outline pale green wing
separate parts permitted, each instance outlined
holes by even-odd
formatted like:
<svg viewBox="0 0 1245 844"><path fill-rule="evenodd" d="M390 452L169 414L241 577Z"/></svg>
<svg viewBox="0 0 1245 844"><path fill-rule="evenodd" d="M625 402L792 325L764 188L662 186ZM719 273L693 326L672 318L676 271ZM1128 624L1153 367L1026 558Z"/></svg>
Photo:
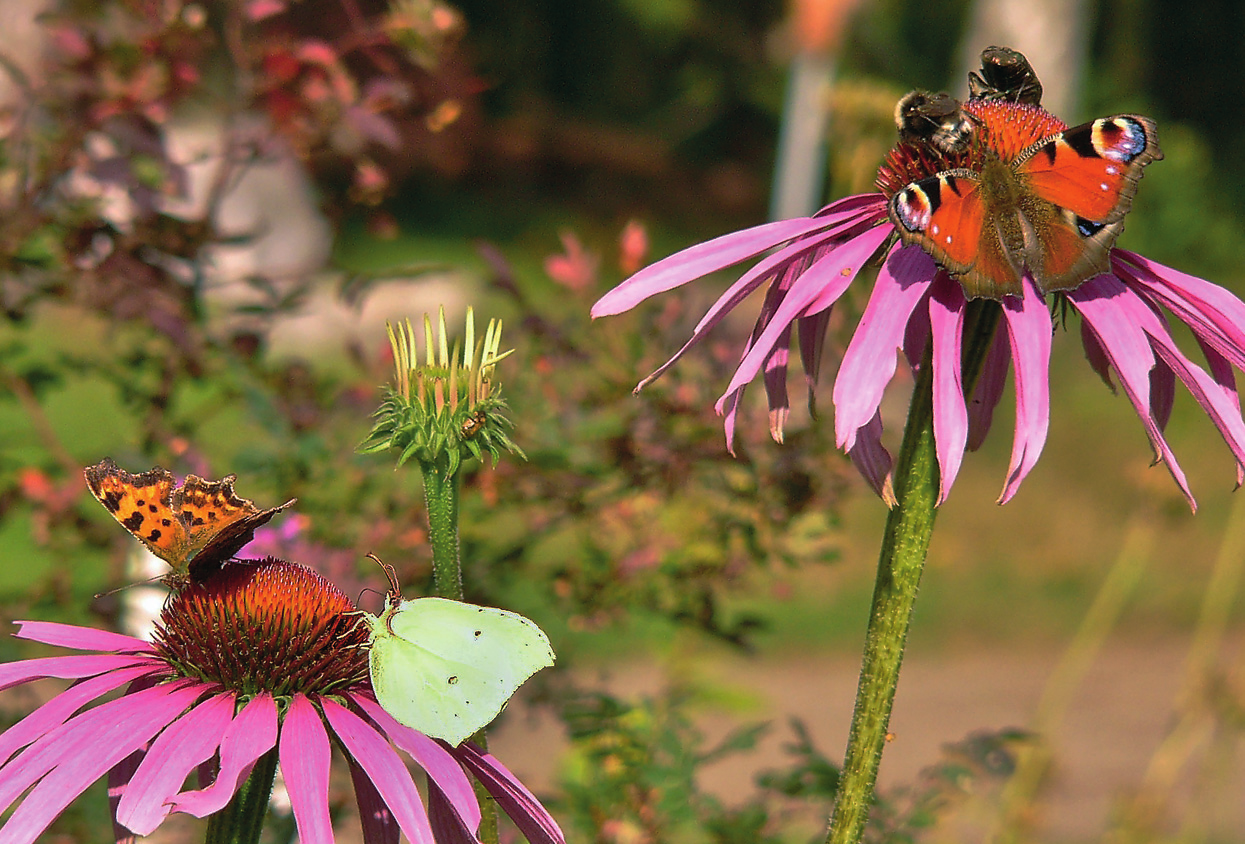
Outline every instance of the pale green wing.
<svg viewBox="0 0 1245 844"><path fill-rule="evenodd" d="M493 720L520 685L535 672L554 663L554 655L547 637L533 622L516 613L437 598L422 598L389 606L379 618L369 619L372 629L370 664L373 688L381 705L401 723L457 745Z"/></svg>

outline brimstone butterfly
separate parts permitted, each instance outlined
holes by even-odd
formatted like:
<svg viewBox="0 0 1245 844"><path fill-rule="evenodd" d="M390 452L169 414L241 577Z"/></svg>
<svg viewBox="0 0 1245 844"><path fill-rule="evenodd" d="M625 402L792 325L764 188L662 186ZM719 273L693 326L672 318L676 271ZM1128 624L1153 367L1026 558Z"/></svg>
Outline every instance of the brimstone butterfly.
<svg viewBox="0 0 1245 844"><path fill-rule="evenodd" d="M547 636L534 622L514 612L435 597L403 600L393 568L382 563L391 584L381 616L363 613L370 628L369 664L373 689L379 703L394 719L431 737L443 739L455 746L489 724L519 687L538 670L554 664L554 654Z"/></svg>

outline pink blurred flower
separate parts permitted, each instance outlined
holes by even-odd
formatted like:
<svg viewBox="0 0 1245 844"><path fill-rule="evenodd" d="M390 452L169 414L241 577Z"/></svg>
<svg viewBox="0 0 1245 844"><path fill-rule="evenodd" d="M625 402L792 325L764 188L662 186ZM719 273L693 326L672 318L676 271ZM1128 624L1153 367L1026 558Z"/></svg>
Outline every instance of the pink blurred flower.
<svg viewBox="0 0 1245 844"><path fill-rule="evenodd" d="M636 272L643 264L648 252L649 246L647 232L643 223L633 219L624 226L619 239L619 266L624 274L630 275Z"/></svg>
<svg viewBox="0 0 1245 844"><path fill-rule="evenodd" d="M949 494L966 448L977 448L986 436L1011 363L1016 383L1016 417L1011 462L999 501L1009 501L1036 462L1046 439L1049 417L1049 358L1053 333L1051 304L1026 274L1021 296L1005 296L1000 303L1003 319L969 402L963 393L960 359L967 299L959 283L917 246L892 245L895 232L887 214L888 196L880 193L847 197L808 217L767 223L692 246L638 272L601 298L592 309L593 318L625 312L648 298L750 259L760 259L716 301L673 357L636 387L637 391L661 375L756 289L766 286L765 299L731 381L715 407L724 416L727 444L732 450L738 409L746 386L761 374L767 394L772 435L780 442L788 413L787 368L794 329L811 397L816 386L821 352L832 309L867 264L883 249L886 256L860 322L844 354L833 387L836 439L877 493L890 502L891 457L882 444L881 399L896 370L897 349L915 372L928 340L932 339L934 426L941 481L939 503ZM1162 433L1172 408L1176 379L1185 385L1218 429L1236 460L1238 487L1245 477L1245 432L1232 368L1245 369L1245 303L1222 288L1119 248L1111 252L1111 270L1052 298L1068 302L1082 316L1081 337L1089 363L1112 387L1112 369L1138 414L1158 460L1165 464L1192 507L1196 506L1184 474ZM1207 363L1204 369L1178 349L1164 312L1189 326Z"/></svg>
<svg viewBox="0 0 1245 844"><path fill-rule="evenodd" d="M366 637L347 597L308 568L278 560L231 563L205 583L194 583L172 596L153 642L89 628L42 622L20 622L19 638L97 653L35 659L0 665L0 689L52 677L78 681L0 735L0 809L21 801L0 830L5 844L33 843L68 804L106 772L117 839L152 833L171 811L202 817L224 810L254 767L279 760L301 841L333 841L328 799L331 746L342 748L352 775L365 842L395 842L399 831L417 842L473 842L481 814L468 774L480 781L531 842L563 842L558 826L533 796L497 760L467 742L456 749L396 723L376 702L368 681ZM428 810L397 748L416 762L427 776ZM84 710L89 703L124 686L122 695ZM185 778L197 769L200 787L183 790Z"/></svg>
<svg viewBox="0 0 1245 844"><path fill-rule="evenodd" d="M551 278L573 291L581 291L590 286L596 279L599 263L599 257L585 249L574 233L564 230L559 235L565 250L564 254L547 256L544 264L546 272Z"/></svg>

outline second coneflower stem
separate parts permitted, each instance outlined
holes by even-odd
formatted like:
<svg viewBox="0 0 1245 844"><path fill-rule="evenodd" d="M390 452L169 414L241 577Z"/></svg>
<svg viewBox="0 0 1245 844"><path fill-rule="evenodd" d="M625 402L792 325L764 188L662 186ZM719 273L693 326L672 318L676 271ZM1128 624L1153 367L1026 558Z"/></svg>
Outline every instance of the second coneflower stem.
<svg viewBox="0 0 1245 844"><path fill-rule="evenodd" d="M916 378L904 437L895 467L893 485L896 503L889 513L883 537L849 741L827 840L828 844L856 844L861 840L873 801L874 788L885 743L909 627L937 512L939 473L934 434L932 353L928 347ZM965 395L971 396L1001 314L998 304L977 300L970 304L965 318L962 380Z"/></svg>
<svg viewBox="0 0 1245 844"><path fill-rule="evenodd" d="M274 748L259 759L242 785L225 808L210 817L205 836L205 844L258 844L263 829L278 763L278 751Z"/></svg>
<svg viewBox="0 0 1245 844"><path fill-rule="evenodd" d="M459 481L457 473L448 471L444 467L428 466L423 468L423 479L429 526L429 542L431 547L435 594L440 597L461 601L464 597L460 553L459 530Z"/></svg>
<svg viewBox="0 0 1245 844"><path fill-rule="evenodd" d="M464 596L459 535L459 515L460 483L458 474L443 467L421 466L429 526L429 542L432 552L434 591L437 596L462 601ZM478 833L481 844L495 844L499 841L498 810L492 797L478 780L473 780L473 787L480 805L482 817ZM471 740L487 752L487 732L482 728Z"/></svg>

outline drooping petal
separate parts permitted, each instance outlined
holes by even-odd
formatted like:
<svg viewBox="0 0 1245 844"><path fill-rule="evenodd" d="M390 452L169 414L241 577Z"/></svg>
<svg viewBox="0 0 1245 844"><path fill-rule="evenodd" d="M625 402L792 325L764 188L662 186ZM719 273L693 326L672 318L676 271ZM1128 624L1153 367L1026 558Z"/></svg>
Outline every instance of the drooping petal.
<svg viewBox="0 0 1245 844"><path fill-rule="evenodd" d="M739 407L746 388L742 387L732 393L727 395L717 403L716 409L724 418L723 424L727 451L733 456L735 455L734 442Z"/></svg>
<svg viewBox="0 0 1245 844"><path fill-rule="evenodd" d="M603 296L591 309L592 318L622 313L651 297L763 253L787 241L810 234L833 224L828 218L807 217L772 222L724 235L683 250L644 268Z"/></svg>
<svg viewBox="0 0 1245 844"><path fill-rule="evenodd" d="M328 803L330 764L330 744L325 728L315 707L303 693L296 693L282 722L279 743L279 762L289 796L301 844L333 844L334 838Z"/></svg>
<svg viewBox="0 0 1245 844"><path fill-rule="evenodd" d="M792 322L797 318L813 314L830 307L847 288L868 260L892 232L889 226L877 226L825 255L816 261L796 279L757 340L739 366L725 392L724 398L755 378L765 359ZM722 404L720 399L718 407L720 413Z"/></svg>
<svg viewBox="0 0 1245 844"><path fill-rule="evenodd" d="M1150 374L1155 362L1150 340L1137 320L1152 312L1118 279L1112 276L1099 276L1069 292L1068 297L1094 332L1117 374L1124 392L1138 413L1157 458L1165 464L1194 510L1196 505L1184 474L1151 413L1150 394Z"/></svg>
<svg viewBox="0 0 1245 844"><path fill-rule="evenodd" d="M470 781L455 758L437 742L422 733L400 724L373 700L363 695L352 695L351 700L357 705L378 725L393 744L408 754L427 774L429 779L436 781L466 825L471 829L478 829L481 819L480 808Z"/></svg>
<svg viewBox="0 0 1245 844"><path fill-rule="evenodd" d="M807 387L810 413L815 411L814 400L816 387L819 377L825 339L832 311L828 309L811 316L801 318L797 320L799 350Z"/></svg>
<svg viewBox="0 0 1245 844"><path fill-rule="evenodd" d="M393 815L365 770L351 757L347 754L347 763L350 771L359 812L364 844L398 844L401 831Z"/></svg>
<svg viewBox="0 0 1245 844"><path fill-rule="evenodd" d="M1166 326L1156 319L1149 324L1141 324L1150 338L1164 369L1180 379L1216 427L1230 449L1237 464L1238 480L1245 469L1245 422L1242 418L1234 386L1227 388L1217 379L1189 360L1177 347L1173 338L1166 331Z"/></svg>
<svg viewBox="0 0 1245 844"><path fill-rule="evenodd" d="M123 759L110 769L107 776L110 816L114 839L114 844L134 844L137 840L137 836L118 822L116 818L116 809L133 775L146 756L146 745Z"/></svg>
<svg viewBox="0 0 1245 844"><path fill-rule="evenodd" d="M937 281L932 285L929 309L932 340L933 381L932 388L935 446L940 472L938 507L944 502L959 470L967 441L968 419L962 384L962 340L966 302L960 285L948 279L944 284Z"/></svg>
<svg viewBox="0 0 1245 844"><path fill-rule="evenodd" d="M56 678L61 679L80 679L132 667L146 667L153 672L160 671L168 672L168 666L161 662L156 662L147 657L113 654L80 655L32 659L0 664L0 690L38 679Z"/></svg>
<svg viewBox="0 0 1245 844"><path fill-rule="evenodd" d="M901 345L905 327L925 295L937 268L932 259L918 247L893 249L880 272L859 324L845 352L834 385L832 396L835 412L836 439L838 447L851 452L860 429L876 416L885 388L895 374L897 351Z"/></svg>
<svg viewBox="0 0 1245 844"><path fill-rule="evenodd" d="M20 630L13 635L17 638L26 639L52 645L83 650L130 653L150 653L155 650L151 642L133 637L108 631L60 623L35 621L17 621Z"/></svg>
<svg viewBox="0 0 1245 844"><path fill-rule="evenodd" d="M881 437L883 428L880 412L876 410L871 420L857 429L855 441L847 453L853 464L875 492L889 508L894 507L897 502L893 491L892 458L881 442Z"/></svg>
<svg viewBox="0 0 1245 844"><path fill-rule="evenodd" d="M226 729L233 718L236 696L232 691L216 695L197 705L158 735L132 778L117 807L116 820L139 835L147 836L160 825L171 809L168 802L180 789L188 774L199 765L214 755Z"/></svg>
<svg viewBox="0 0 1245 844"><path fill-rule="evenodd" d="M1044 446L1049 426L1049 363L1052 344L1052 323L1044 301L1031 279L1026 276L1022 279L1022 297L1009 296L1004 298L1002 304L1012 350L1016 389L1016 426L1008 477L997 503L1004 504L1012 498L1023 480L1035 464Z"/></svg>
<svg viewBox="0 0 1245 844"><path fill-rule="evenodd" d="M277 709L271 693L264 692L251 699L233 719L222 735L219 752L220 766L213 783L206 788L183 792L172 800L172 811L182 812L201 818L220 811L228 804L244 779L251 771L256 761L276 745L278 732Z"/></svg>
<svg viewBox="0 0 1245 844"><path fill-rule="evenodd" d="M531 844L565 844L565 839L557 823L533 794L503 765L493 756L483 752L468 740L454 750L455 755L485 787L502 809Z"/></svg>
<svg viewBox="0 0 1245 844"><path fill-rule="evenodd" d="M0 770L0 805L5 807L37 780L0 831L0 839L8 844L31 844L62 811L93 782L161 730L201 694L204 686L197 683L174 683L150 688L100 705L67 722L26 749Z"/></svg>
<svg viewBox="0 0 1245 844"><path fill-rule="evenodd" d="M871 210L866 214L853 216L825 230L793 242L763 259L746 272L719 297L697 324L688 340L673 356L636 386L637 392L666 372L690 349L695 345L732 310L746 299L762 284L771 279L771 294L784 292L809 262L835 246L835 241L844 237L855 228L870 227L876 222L876 213Z"/></svg>
<svg viewBox="0 0 1245 844"><path fill-rule="evenodd" d="M468 829L451 805L449 800L433 780L428 780L428 807L430 823L434 833L437 844L471 844L480 840Z"/></svg>
<svg viewBox="0 0 1245 844"><path fill-rule="evenodd" d="M1160 430L1165 430L1170 418L1174 406L1176 374L1164 357L1160 355L1156 359L1154 368L1151 373L1151 414L1155 420Z"/></svg>
<svg viewBox="0 0 1245 844"><path fill-rule="evenodd" d="M996 330L989 350L974 388L972 398L968 405L969 429L967 443L968 450L975 451L983 444L992 424L994 412L1001 398L1010 367L1011 357L1010 342L1008 332Z"/></svg>
<svg viewBox="0 0 1245 844"><path fill-rule="evenodd" d="M1080 329L1082 344L1087 360L1094 371L1103 381L1113 394L1117 391L1110 374L1110 362L1102 345L1087 323L1082 321Z"/></svg>
<svg viewBox="0 0 1245 844"><path fill-rule="evenodd" d="M358 716L328 698L321 699L321 707L328 722L347 752L366 772L403 832L413 844L435 844L428 818L417 788L409 772L387 740L374 728Z"/></svg>
<svg viewBox="0 0 1245 844"><path fill-rule="evenodd" d="M1238 393L1236 388L1234 372L1230 362L1199 338L1198 342L1207 362L1207 367L1218 388L1223 392L1226 400L1237 416L1241 416L1241 407ZM1237 481L1236 486L1240 487L1245 481L1245 467L1238 462Z"/></svg>
<svg viewBox="0 0 1245 844"><path fill-rule="evenodd" d="M782 443L785 425L790 412L789 398L787 388L787 367L790 351L789 347L791 329L789 325L764 364L763 380L766 390L769 411L771 436L777 443Z"/></svg>
<svg viewBox="0 0 1245 844"><path fill-rule="evenodd" d="M1153 301L1158 301L1237 368L1245 371L1245 303L1225 289L1208 281L1184 273L1128 251L1116 249L1112 253L1113 272L1128 286L1135 287Z"/></svg>
<svg viewBox="0 0 1245 844"><path fill-rule="evenodd" d="M8 761L15 752L62 724L87 703L148 672L146 666L133 666L128 668L102 674L80 682L52 698L0 735L0 765Z"/></svg>

